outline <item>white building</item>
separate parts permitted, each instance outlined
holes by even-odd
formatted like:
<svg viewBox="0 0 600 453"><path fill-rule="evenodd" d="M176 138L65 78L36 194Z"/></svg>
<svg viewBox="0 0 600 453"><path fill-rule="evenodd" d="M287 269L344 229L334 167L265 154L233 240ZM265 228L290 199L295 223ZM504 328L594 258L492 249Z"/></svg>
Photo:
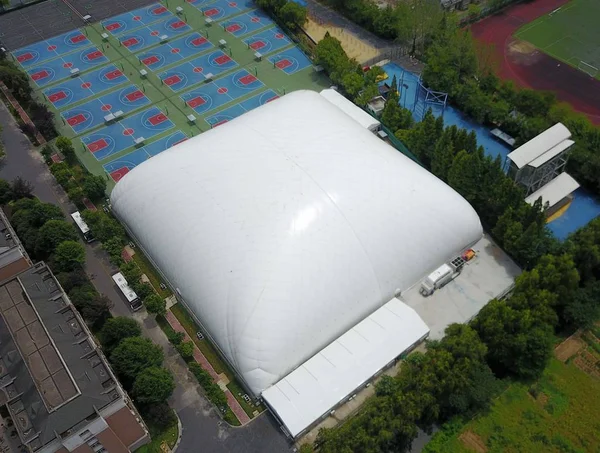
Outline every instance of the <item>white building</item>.
<svg viewBox="0 0 600 453"><path fill-rule="evenodd" d="M417 313L396 297L483 236L478 215L458 193L374 135L317 92L301 91L292 93L178 145L141 164L118 183L111 195L113 209L191 311L249 390L264 399L292 436L296 437L410 347L422 340L430 331Z"/></svg>

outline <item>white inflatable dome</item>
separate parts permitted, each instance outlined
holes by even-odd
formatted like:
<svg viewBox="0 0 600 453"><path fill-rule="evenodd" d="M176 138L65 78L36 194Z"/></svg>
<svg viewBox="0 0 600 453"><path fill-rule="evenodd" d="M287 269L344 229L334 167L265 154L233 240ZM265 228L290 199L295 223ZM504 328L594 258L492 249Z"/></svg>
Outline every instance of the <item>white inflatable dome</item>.
<svg viewBox="0 0 600 453"><path fill-rule="evenodd" d="M173 147L137 167L118 183L110 196L114 211L180 294L245 383L256 396L391 299L399 289L403 291L482 236L482 229L476 212L458 193L364 128L314 91L297 91L254 110L234 120Z"/></svg>

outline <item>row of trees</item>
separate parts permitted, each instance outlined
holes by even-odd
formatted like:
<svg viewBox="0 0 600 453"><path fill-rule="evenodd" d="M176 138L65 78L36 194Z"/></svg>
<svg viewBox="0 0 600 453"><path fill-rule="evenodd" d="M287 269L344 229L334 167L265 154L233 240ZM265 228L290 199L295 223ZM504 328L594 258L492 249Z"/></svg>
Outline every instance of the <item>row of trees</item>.
<svg viewBox="0 0 600 453"><path fill-rule="evenodd" d="M307 22L307 8L291 0L256 0L256 4L275 18L290 30L295 31L300 29Z"/></svg>

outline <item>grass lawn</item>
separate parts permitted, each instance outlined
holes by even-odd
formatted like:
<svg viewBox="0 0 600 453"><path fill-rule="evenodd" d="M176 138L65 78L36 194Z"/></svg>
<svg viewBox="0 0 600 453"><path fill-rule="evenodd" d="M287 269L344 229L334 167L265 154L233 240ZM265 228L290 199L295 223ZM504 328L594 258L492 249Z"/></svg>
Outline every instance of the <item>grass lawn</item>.
<svg viewBox="0 0 600 453"><path fill-rule="evenodd" d="M133 259L140 269L142 273L146 275L150 281L152 285L157 292L162 298L166 298L172 295L172 292L168 288L164 290L160 287L162 280L158 273L152 265L139 248L136 248L133 257Z"/></svg>
<svg viewBox="0 0 600 453"><path fill-rule="evenodd" d="M136 450L136 453L163 453L160 447L163 442L166 442L171 450L174 446L178 437L178 426L176 420L173 424L164 430L158 429L152 425L148 425L152 439L152 441L148 444L143 446Z"/></svg>
<svg viewBox="0 0 600 453"><path fill-rule="evenodd" d="M448 437L447 441L437 444L438 450L447 453L467 453L475 451L494 453L540 452L549 453L600 453L600 382L582 371L573 364L552 359L540 380L532 385L517 383L511 385L493 404L489 413L475 418L463 427L459 432Z"/></svg>
<svg viewBox="0 0 600 453"><path fill-rule="evenodd" d="M224 362L214 348L207 339L199 340L196 335L199 329L199 327L182 304L178 303L171 308L171 310L193 340L200 350L209 361L217 374L225 373L230 382L227 386L233 395L240 404L249 417L253 418L253 412L257 410L260 412L264 411L265 407L261 405L257 407L249 404L238 394L242 395L246 393L239 384L234 374Z"/></svg>
<svg viewBox="0 0 600 453"><path fill-rule="evenodd" d="M595 68L600 68L600 28L598 24L600 20L600 3L596 0L573 0L554 12L543 16L530 23L525 25L515 33L515 37L528 42L549 55L574 67L583 70L600 79L600 72L580 63L584 62Z"/></svg>

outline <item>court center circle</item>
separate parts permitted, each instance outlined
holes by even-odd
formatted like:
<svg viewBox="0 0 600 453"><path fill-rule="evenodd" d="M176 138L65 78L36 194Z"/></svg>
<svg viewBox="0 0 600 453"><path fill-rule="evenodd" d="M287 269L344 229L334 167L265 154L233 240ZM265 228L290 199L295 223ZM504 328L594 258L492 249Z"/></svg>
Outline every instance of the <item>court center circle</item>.
<svg viewBox="0 0 600 453"><path fill-rule="evenodd" d="M278 34L275 34L275 38L278 39L282 39L284 38L284 34L280 33L276 33Z"/></svg>
<svg viewBox="0 0 600 453"><path fill-rule="evenodd" d="M157 31L153 31L149 34L151 34L151 36L158 36L159 32Z"/></svg>
<svg viewBox="0 0 600 453"><path fill-rule="evenodd" d="M127 128L123 130L123 135L128 136L130 136L134 134L134 129L131 128Z"/></svg>
<svg viewBox="0 0 600 453"><path fill-rule="evenodd" d="M194 67L193 70L193 72L197 73L201 73L203 72L203 68L201 67Z"/></svg>
<svg viewBox="0 0 600 453"><path fill-rule="evenodd" d="M260 22L260 18L258 17L254 17L250 20L255 23L256 23Z"/></svg>
<svg viewBox="0 0 600 453"><path fill-rule="evenodd" d="M63 65L64 68L71 68L73 65L73 63L69 62L65 63Z"/></svg>
<svg viewBox="0 0 600 453"><path fill-rule="evenodd" d="M229 6L233 8L237 7L237 3L235 2L231 2L230 1Z"/></svg>
<svg viewBox="0 0 600 453"><path fill-rule="evenodd" d="M171 48L171 53L176 54L180 52L180 49L178 48L173 48L172 50Z"/></svg>
<svg viewBox="0 0 600 453"><path fill-rule="evenodd" d="M141 20L141 16L134 16L133 19L135 21L139 21Z"/></svg>
<svg viewBox="0 0 600 453"><path fill-rule="evenodd" d="M57 46L55 45L51 45L47 47L48 52L49 51L53 51L57 49Z"/></svg>
<svg viewBox="0 0 600 453"><path fill-rule="evenodd" d="M109 104L104 104L103 106L102 104L101 110L106 111L110 111L112 108L113 107Z"/></svg>
<svg viewBox="0 0 600 453"><path fill-rule="evenodd" d="M85 89L89 89L92 85L90 82L86 82L82 84L81 83L81 88Z"/></svg>
<svg viewBox="0 0 600 453"><path fill-rule="evenodd" d="M219 89L218 87L217 93L220 94L224 94L228 92L228 89L225 87L220 87Z"/></svg>

